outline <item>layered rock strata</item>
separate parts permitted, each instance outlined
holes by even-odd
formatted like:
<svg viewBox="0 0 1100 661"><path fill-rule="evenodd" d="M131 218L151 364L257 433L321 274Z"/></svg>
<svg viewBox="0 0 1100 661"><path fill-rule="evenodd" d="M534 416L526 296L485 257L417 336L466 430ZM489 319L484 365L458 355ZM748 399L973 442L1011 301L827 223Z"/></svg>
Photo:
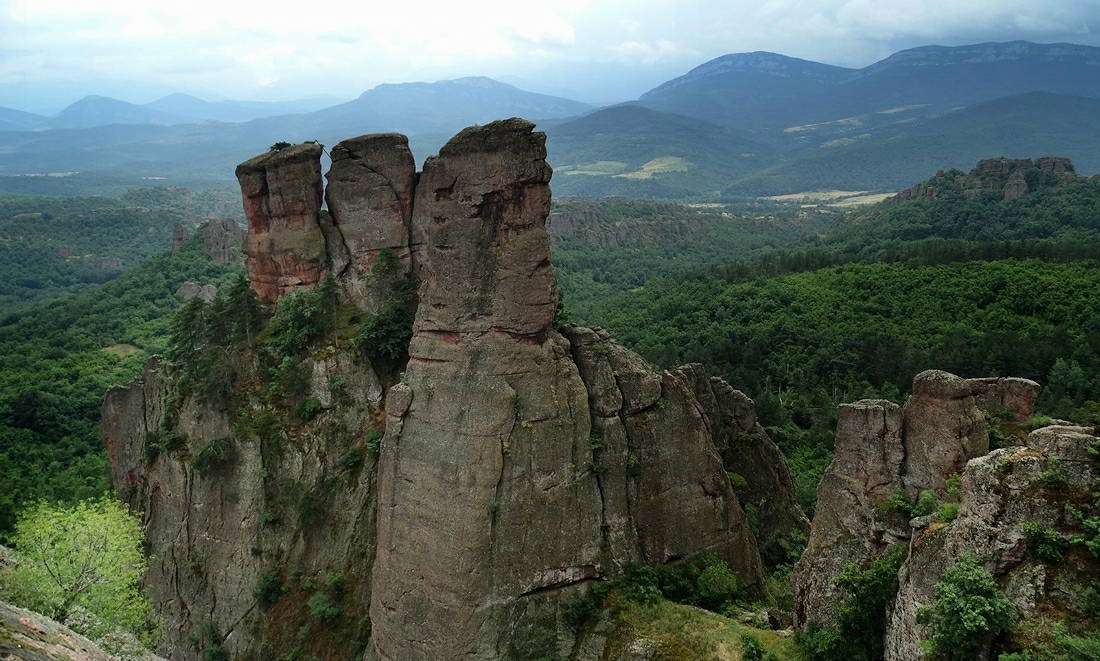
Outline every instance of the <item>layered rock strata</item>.
<svg viewBox="0 0 1100 661"><path fill-rule="evenodd" d="M546 226L550 195L544 136L525 120L514 119L462 131L416 174L403 136L365 136L336 145L326 194L331 215L320 208L320 146L302 145L258 157L238 167L250 230L245 242L250 280L261 299L272 302L331 273L339 279L345 302L371 312L388 304L403 277L418 282L417 309L404 379L387 388L361 356L339 343L311 348L297 369L308 376L306 392L273 404L239 389L230 403L191 397L165 410L174 388L169 367L154 359L141 379L107 393L102 431L117 488L144 515L153 552L148 585L159 614L172 625L166 636L174 658L197 659L210 630L235 659L270 658L298 648L322 658L426 659L599 658L607 637L581 640L565 622L567 609L597 581L617 577L628 563L689 563L706 550L727 561L752 597L765 597L761 555L741 503L756 506L768 545L804 529L783 458L755 423L750 400L695 365L660 373L598 329L552 327L558 296ZM378 455L351 469L344 457L384 424ZM265 382L266 372L245 357L233 365L240 383ZM296 421L285 408L315 400L316 418ZM727 473L731 466L752 474L753 482L735 493ZM324 598L334 602L339 625L324 629ZM391 279L377 277L384 256Z"/></svg>

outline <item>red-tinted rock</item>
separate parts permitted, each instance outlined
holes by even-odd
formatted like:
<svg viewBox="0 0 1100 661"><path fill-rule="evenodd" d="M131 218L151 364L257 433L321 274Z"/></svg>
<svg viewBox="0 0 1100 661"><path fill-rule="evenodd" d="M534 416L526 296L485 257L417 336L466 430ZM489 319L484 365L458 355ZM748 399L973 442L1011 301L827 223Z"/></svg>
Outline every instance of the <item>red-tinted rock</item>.
<svg viewBox="0 0 1100 661"><path fill-rule="evenodd" d="M321 145L300 144L258 156L237 166L236 174L241 186L245 212L250 227L243 248L247 256L246 265L252 285L261 301L274 302L286 292L320 283L326 272L326 238L322 230L322 183L320 169Z"/></svg>

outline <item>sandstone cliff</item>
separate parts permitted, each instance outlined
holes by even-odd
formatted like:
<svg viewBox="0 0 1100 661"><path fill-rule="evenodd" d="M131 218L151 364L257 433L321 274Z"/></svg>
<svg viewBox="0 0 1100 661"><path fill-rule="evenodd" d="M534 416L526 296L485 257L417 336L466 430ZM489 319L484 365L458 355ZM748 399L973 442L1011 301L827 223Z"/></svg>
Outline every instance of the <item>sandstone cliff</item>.
<svg viewBox="0 0 1100 661"><path fill-rule="evenodd" d="M985 455L990 449L985 414L1000 414L1005 410L1016 419L1028 418L1040 386L1024 379L962 379L946 372L931 370L916 375L910 398L903 408L886 400L864 400L838 407L834 458L818 488L818 502L807 549L793 572L796 592L795 623L801 627L812 621L829 622L843 596L833 582L848 562L862 563L883 556L893 544L910 542L913 533L907 516L888 502L898 494L908 502L916 502L922 492L930 492L942 499L948 498L947 478L964 472L968 461Z"/></svg>
<svg viewBox="0 0 1100 661"><path fill-rule="evenodd" d="M685 564L707 551L727 561L752 597L765 597L761 556L741 503L757 510L764 549L808 527L797 508L786 463L755 421L750 400L695 365L660 373L598 329L553 326L558 291L545 225L551 199L544 136L525 120L511 119L458 133L417 175L403 135L363 136L334 146L328 190L322 192L318 146L306 144L259 156L237 168L250 227L245 244L250 282L261 300L272 303L334 275L340 291L331 332L302 352L276 360L262 344L226 349L224 400L179 387L174 368L154 358L141 380L107 392L101 428L117 488L146 519L153 560L147 584L159 614L168 622L167 647L175 659L195 659L215 643L241 660L314 654L318 659L366 657L389 660L446 659L600 658L603 645L566 626L566 611L598 581L616 578L629 563ZM350 337L357 319L410 303L416 310L404 373L374 365ZM736 493L726 471L747 473L748 483ZM409 282L417 286L411 303L396 296Z"/></svg>
<svg viewBox="0 0 1100 661"><path fill-rule="evenodd" d="M930 371L916 376L912 396L903 408L887 401L867 400L839 406L835 458L818 489L819 499L808 548L795 569L796 624L829 624L846 593L832 581L850 561L865 566L897 543L909 548L898 575L899 588L886 613L885 658L889 661L907 661L925 657L920 641L929 637L929 630L917 620L918 609L937 600L936 584L964 553L975 553L1013 604L1015 624L1004 634L982 638L977 659L1054 644L1056 622L1091 622L1080 586L1089 586L1100 573L1100 560L1086 543L1094 538L1100 467L1096 454L1100 447L1094 428L1047 426L1025 436L1006 435L1009 446L989 451L987 425L1002 419L1018 430L1029 415L1040 388L1034 382L1013 378L964 380L944 372ZM921 510L911 519L907 508L921 493L957 505L957 516ZM1037 551L1027 527L1044 534L1048 551Z"/></svg>

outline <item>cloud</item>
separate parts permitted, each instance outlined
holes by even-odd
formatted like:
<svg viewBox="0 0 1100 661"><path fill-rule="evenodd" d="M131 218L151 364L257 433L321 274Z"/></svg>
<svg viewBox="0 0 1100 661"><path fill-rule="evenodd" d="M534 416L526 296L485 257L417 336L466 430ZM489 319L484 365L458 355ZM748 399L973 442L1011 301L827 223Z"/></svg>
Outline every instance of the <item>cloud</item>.
<svg viewBox="0 0 1100 661"><path fill-rule="evenodd" d="M1100 0L824 0L547 0L517 3L513 0L476 0L408 3L371 0L331 0L322 11L287 0L270 0L264 4L231 0L0 0L0 85L47 85L69 80L73 94L103 88L156 91L181 90L208 96L271 98L327 93L351 97L379 83L452 78L467 75L513 76L602 95L613 89L629 98L707 60L731 52L766 50L835 64L863 66L903 48L932 43L955 45L992 40L1068 41L1100 46Z"/></svg>

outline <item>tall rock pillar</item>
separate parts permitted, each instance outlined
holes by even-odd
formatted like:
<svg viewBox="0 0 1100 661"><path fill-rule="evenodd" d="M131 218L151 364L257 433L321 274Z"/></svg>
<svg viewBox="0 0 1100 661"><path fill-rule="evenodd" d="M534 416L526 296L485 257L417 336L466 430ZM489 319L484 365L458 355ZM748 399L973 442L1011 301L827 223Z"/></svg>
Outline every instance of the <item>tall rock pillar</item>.
<svg viewBox="0 0 1100 661"><path fill-rule="evenodd" d="M411 232L423 240L418 307L405 382L392 388L387 401L387 427L379 462L378 547L371 606L373 651L382 659L402 661L495 658L536 653L523 639L545 630L545 646L567 645L554 637L558 593L599 576L601 500L591 467L590 420L586 389L568 352L568 343L550 329L558 297L545 225L549 209L551 169L545 161L545 136L524 120L514 119L463 130L426 163L416 190Z"/></svg>

